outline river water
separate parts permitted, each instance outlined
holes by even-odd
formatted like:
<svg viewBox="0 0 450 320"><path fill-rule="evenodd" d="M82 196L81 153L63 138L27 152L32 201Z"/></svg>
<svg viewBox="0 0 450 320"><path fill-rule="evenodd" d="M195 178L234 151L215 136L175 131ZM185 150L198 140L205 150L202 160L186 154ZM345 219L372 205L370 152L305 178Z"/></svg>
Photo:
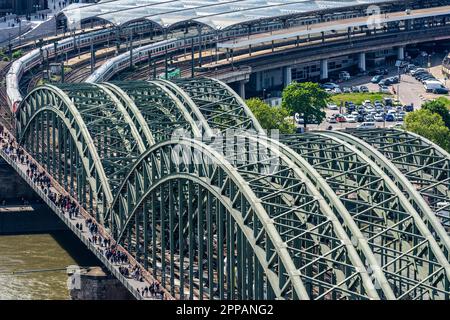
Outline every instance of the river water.
<svg viewBox="0 0 450 320"><path fill-rule="evenodd" d="M66 267L70 265L90 266L99 265L95 257L68 231L63 231L50 234L12 235L0 236L0 300L11 299L31 299L35 300L48 299L69 299L69 293L66 284L67 280Z"/></svg>

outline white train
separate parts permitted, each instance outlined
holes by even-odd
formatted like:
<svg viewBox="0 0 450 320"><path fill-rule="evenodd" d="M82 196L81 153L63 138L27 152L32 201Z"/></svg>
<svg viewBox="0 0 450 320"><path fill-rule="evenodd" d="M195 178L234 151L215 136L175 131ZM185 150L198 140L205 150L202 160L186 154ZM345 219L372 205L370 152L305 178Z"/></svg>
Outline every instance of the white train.
<svg viewBox="0 0 450 320"><path fill-rule="evenodd" d="M115 38L115 34L110 30L105 29L75 36L67 38L58 42L56 46L56 51L54 43L46 45L39 49L34 49L17 60L12 64L6 76L6 86L8 101L11 110L15 113L22 99L19 87L20 80L23 74L38 65L42 63L45 59L69 52L78 48L90 46L92 42L95 45Z"/></svg>
<svg viewBox="0 0 450 320"><path fill-rule="evenodd" d="M197 44L199 40L197 36L192 38L180 39L174 39L166 40L133 49L133 64L148 60L150 51L152 58L164 57L166 53L170 53L192 47L192 43ZM119 72L130 66L130 52L128 51L109 60L91 74L85 81L92 83L106 81ZM209 44L215 41L214 35L206 35L202 37L202 44L208 43Z"/></svg>

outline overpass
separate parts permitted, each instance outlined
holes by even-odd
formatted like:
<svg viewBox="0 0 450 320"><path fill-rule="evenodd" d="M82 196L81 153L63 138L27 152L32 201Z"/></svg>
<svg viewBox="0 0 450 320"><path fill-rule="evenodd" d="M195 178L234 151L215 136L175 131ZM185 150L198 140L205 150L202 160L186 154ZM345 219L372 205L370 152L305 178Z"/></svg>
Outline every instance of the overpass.
<svg viewBox="0 0 450 320"><path fill-rule="evenodd" d="M122 283L138 298L143 298L135 289L156 280L163 284L166 299L449 299L450 285L448 214L450 203L450 155L429 141L408 132L395 130L376 130L364 132L318 132L274 138L267 136L244 102L227 85L207 77L173 81L125 82L93 84L47 85L34 89L23 101L18 112L16 137L21 146L11 149L26 152L41 172L51 178L51 192L69 197L80 211L80 215L70 219L26 172L27 168L3 142L0 154L38 193L54 211ZM125 277L118 270L119 266L105 258L103 249L88 239L93 235L75 228L75 222L83 223L87 219L98 225L100 235L112 241L128 258L130 268L141 270L144 283Z"/></svg>

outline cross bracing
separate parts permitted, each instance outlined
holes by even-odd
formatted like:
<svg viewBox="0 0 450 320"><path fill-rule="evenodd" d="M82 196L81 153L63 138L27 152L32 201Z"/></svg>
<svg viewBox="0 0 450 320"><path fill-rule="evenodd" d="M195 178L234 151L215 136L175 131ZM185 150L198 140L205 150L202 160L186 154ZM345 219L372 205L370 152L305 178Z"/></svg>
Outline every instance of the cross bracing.
<svg viewBox="0 0 450 320"><path fill-rule="evenodd" d="M449 191L448 175L450 156L432 143L418 136L399 130L379 130L356 134L319 132L280 137L278 141L267 137L248 107L231 89L219 81L210 79L190 79L177 81L121 82L97 84L47 85L34 89L22 103L17 119L18 138L27 150L75 197L94 213L116 240L178 299L448 299L450 293L449 240L446 216Z"/></svg>

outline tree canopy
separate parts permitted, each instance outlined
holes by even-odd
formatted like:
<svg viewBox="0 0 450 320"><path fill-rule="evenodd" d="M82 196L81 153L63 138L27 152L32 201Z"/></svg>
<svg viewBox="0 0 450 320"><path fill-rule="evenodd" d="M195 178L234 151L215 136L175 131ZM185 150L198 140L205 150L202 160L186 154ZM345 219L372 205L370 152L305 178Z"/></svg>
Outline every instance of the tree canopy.
<svg viewBox="0 0 450 320"><path fill-rule="evenodd" d="M428 139L437 144L448 151L450 151L450 130L445 124L442 118L438 113L434 113L429 110L425 109L421 109L408 114L405 119L405 126L406 130L416 133Z"/></svg>
<svg viewBox="0 0 450 320"><path fill-rule="evenodd" d="M445 105L444 101L440 100L435 100L424 103L421 108L428 110L433 113L439 114L447 127L448 128L450 129L450 115L448 107Z"/></svg>
<svg viewBox="0 0 450 320"><path fill-rule="evenodd" d="M258 98L252 98L246 101L246 102L249 107L263 128L269 131L272 130L279 130L280 133L285 134L289 134L295 132L295 125L288 119L289 113L285 108L281 107L272 107L260 99Z"/></svg>
<svg viewBox="0 0 450 320"><path fill-rule="evenodd" d="M324 119L326 115L323 109L327 108L327 102L330 96L316 83L309 82L301 83L293 82L283 90L282 97L282 107L288 110L291 115L297 113L303 115L304 123L304 127L308 124L317 122L321 123Z"/></svg>

